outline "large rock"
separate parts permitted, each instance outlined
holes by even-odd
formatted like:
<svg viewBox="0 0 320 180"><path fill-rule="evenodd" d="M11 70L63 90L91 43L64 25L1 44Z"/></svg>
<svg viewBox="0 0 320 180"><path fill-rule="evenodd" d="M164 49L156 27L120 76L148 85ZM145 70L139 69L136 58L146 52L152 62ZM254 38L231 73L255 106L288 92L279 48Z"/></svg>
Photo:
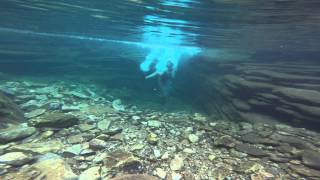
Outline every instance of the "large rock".
<svg viewBox="0 0 320 180"><path fill-rule="evenodd" d="M57 112L49 112L51 113L46 113L46 114L35 119L30 120L29 123L31 125L37 127L46 127L59 128L63 128L72 126L78 124L79 119L76 117L70 114L66 114Z"/></svg>
<svg viewBox="0 0 320 180"><path fill-rule="evenodd" d="M319 91L303 89L291 88L286 88L282 87L284 88L277 88L273 90L273 93L277 94L282 97L290 101L299 103L315 105L315 106L319 106L320 104L320 93Z"/></svg>
<svg viewBox="0 0 320 180"><path fill-rule="evenodd" d="M37 179L56 180L77 180L78 178L72 171L70 167L60 156L53 154L46 154L46 155L40 158L37 163L33 164L32 166L28 166L19 170L18 172L8 173L2 178L6 179L25 180Z"/></svg>
<svg viewBox="0 0 320 180"><path fill-rule="evenodd" d="M0 157L0 163L6 164L14 166L20 166L25 164L33 160L33 158L24 153L20 152L9 152L11 153L7 153L1 156Z"/></svg>
<svg viewBox="0 0 320 180"><path fill-rule="evenodd" d="M15 125L11 126L8 128L4 129L0 129L0 144L6 143L9 142L23 139L32 135L36 132L36 129L33 127L29 127L25 125L21 124L22 125Z"/></svg>
<svg viewBox="0 0 320 180"><path fill-rule="evenodd" d="M52 141L38 142L33 142L16 145L12 146L7 150L12 151L17 151L28 152L36 154L44 154L50 152L56 152L60 151L64 148L64 144L61 142L57 140L50 140Z"/></svg>
<svg viewBox="0 0 320 180"><path fill-rule="evenodd" d="M317 151L307 150L302 153L302 163L305 165L310 167L314 169L320 170L320 152Z"/></svg>
<svg viewBox="0 0 320 180"><path fill-rule="evenodd" d="M1 92L0 93L0 127L6 127L6 124L9 123L18 124L16 123L22 122L25 120L23 112L19 109L19 107L8 97Z"/></svg>
<svg viewBox="0 0 320 180"><path fill-rule="evenodd" d="M257 157L263 157L270 156L267 153L260 149L253 146L252 146L245 144L236 144L235 149L238 151L251 155Z"/></svg>

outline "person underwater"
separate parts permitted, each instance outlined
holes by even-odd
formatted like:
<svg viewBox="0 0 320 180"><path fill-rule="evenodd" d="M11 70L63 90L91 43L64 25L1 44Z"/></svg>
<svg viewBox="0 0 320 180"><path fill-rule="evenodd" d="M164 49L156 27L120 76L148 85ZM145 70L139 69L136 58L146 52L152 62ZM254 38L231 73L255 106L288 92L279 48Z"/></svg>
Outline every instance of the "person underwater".
<svg viewBox="0 0 320 180"><path fill-rule="evenodd" d="M145 77L145 79L149 79L153 77L157 76L158 80L158 84L159 88L161 91L161 95L165 102L166 97L168 97L171 91L172 87L172 82L174 75L174 67L173 63L169 60L170 61L167 61L166 67L164 71L158 71L156 70L157 60L155 60L150 64L149 68L152 73Z"/></svg>

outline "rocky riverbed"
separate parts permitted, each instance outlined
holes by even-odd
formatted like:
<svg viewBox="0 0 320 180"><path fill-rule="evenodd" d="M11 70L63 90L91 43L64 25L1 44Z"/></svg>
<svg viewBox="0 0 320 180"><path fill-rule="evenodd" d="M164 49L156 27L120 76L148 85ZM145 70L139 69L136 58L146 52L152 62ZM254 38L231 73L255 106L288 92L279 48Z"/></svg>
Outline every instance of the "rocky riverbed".
<svg viewBox="0 0 320 180"><path fill-rule="evenodd" d="M0 173L1 179L50 179L54 180L71 179L85 180L90 179L161 179L176 180L183 179L187 180L214 179L250 179L254 180L271 179L320 179L320 134L303 128L297 128L274 122L267 123L259 121L230 121L213 117L208 117L203 114L180 111L176 112L162 112L151 109L141 108L133 104L126 104L116 97L105 97L100 95L97 87L90 85L66 82L41 83L27 80L25 81L1 82L0 106L1 118L0 143Z"/></svg>

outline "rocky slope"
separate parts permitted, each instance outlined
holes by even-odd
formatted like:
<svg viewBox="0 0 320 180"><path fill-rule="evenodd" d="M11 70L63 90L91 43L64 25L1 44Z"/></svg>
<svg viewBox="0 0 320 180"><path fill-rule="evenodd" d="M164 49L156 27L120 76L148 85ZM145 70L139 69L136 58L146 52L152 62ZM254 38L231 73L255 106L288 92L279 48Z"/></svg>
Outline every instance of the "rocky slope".
<svg viewBox="0 0 320 180"><path fill-rule="evenodd" d="M25 116L29 119L27 124L20 124L10 128L0 129L0 173L1 179L53 179L57 180L70 179L78 179L82 180L91 179L151 179L199 180L206 179L249 179L253 180L268 179L319 179L320 145L319 138L320 134L303 128L296 128L278 123L277 125L268 124L257 121L247 122L234 122L205 116L199 113L181 112L161 112L150 109L141 109L131 104L125 104L118 99L109 100L95 93L97 89L93 86L79 84L60 82L42 84L30 82L16 82L15 86L21 91L16 100L22 108L26 110ZM7 82L4 86L11 86Z"/></svg>

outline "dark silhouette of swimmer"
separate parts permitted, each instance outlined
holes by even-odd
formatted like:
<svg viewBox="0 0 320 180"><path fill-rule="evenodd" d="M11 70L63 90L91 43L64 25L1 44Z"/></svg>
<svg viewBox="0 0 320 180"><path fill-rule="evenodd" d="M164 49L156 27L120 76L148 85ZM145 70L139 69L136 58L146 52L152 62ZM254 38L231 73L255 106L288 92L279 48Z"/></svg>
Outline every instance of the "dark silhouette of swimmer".
<svg viewBox="0 0 320 180"><path fill-rule="evenodd" d="M147 79L157 76L158 78L158 85L161 92L162 102L165 103L168 96L171 90L172 86L172 81L174 73L174 66L172 62L167 60L166 69L164 72L161 72L157 71L156 66L158 62L159 61L155 60L149 65L150 72L154 72L145 77Z"/></svg>
<svg viewBox="0 0 320 180"><path fill-rule="evenodd" d="M167 67L166 71L158 76L158 81L159 87L161 91L162 102L165 103L170 92L172 87L172 82L174 70L173 68L173 64L170 60L169 62L168 60Z"/></svg>

